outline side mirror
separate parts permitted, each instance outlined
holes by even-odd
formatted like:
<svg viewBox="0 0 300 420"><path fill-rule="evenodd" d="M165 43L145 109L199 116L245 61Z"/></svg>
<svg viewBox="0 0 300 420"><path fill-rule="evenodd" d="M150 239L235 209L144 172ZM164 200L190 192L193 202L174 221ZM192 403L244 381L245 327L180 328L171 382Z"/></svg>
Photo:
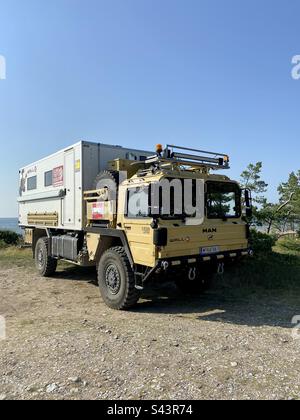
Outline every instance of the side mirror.
<svg viewBox="0 0 300 420"><path fill-rule="evenodd" d="M246 216L248 218L252 218L253 214L252 200L251 191L249 189L245 189L245 198Z"/></svg>
<svg viewBox="0 0 300 420"><path fill-rule="evenodd" d="M250 219L253 217L253 212L252 208L247 208L246 211L246 216L249 220Z"/></svg>

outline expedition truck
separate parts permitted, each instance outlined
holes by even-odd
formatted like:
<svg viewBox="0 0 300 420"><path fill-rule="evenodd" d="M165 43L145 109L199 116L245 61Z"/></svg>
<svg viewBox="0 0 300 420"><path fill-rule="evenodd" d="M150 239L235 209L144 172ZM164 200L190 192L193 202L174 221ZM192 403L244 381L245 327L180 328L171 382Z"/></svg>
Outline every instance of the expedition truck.
<svg viewBox="0 0 300 420"><path fill-rule="evenodd" d="M247 190L243 192L237 182L231 180L222 173L216 175L215 171L229 169L229 157L225 154L209 152L182 147L157 145L155 152L128 149L118 146L84 142L80 142L72 146L20 170L19 213L20 226L24 229L25 242L31 245L37 269L41 276L49 277L54 275L59 260L64 260L79 266L93 266L97 268L100 292L105 303L113 309L129 309L137 303L146 282L153 278L174 280L182 292L202 292L208 287L214 274L224 271L224 264L249 255L251 251L248 244L249 226L246 220L251 214L251 193Z"/></svg>

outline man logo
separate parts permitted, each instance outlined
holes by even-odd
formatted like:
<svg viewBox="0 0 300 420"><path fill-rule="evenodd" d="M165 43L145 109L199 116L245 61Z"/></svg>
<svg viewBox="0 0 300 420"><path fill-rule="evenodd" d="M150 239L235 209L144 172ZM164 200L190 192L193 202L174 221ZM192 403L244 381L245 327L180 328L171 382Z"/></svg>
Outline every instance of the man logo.
<svg viewBox="0 0 300 420"><path fill-rule="evenodd" d="M4 56L0 55L0 80L5 80L6 78L6 60Z"/></svg>
<svg viewBox="0 0 300 420"><path fill-rule="evenodd" d="M205 228L207 229L203 229L203 233L209 233L207 234L217 233L217 229L215 228Z"/></svg>

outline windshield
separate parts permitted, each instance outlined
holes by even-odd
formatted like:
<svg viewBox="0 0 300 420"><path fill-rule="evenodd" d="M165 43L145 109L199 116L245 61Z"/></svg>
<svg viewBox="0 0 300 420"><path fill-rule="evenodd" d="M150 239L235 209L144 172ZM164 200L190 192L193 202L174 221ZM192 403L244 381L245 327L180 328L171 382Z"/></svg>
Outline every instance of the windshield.
<svg viewBox="0 0 300 420"><path fill-rule="evenodd" d="M159 213L162 220L176 220L190 218L196 218L198 212L200 206L203 214L203 207L204 209L203 200L199 205L199 196L201 193L201 186L196 184L201 180L191 179L167 178L162 180L156 185L156 189L152 185L152 191L158 191L157 188L159 188ZM199 191L197 192L197 187Z"/></svg>
<svg viewBox="0 0 300 420"><path fill-rule="evenodd" d="M207 217L210 219L216 219L239 218L241 215L241 193L240 189L237 184L221 182L208 182L207 185L206 204L207 202Z"/></svg>

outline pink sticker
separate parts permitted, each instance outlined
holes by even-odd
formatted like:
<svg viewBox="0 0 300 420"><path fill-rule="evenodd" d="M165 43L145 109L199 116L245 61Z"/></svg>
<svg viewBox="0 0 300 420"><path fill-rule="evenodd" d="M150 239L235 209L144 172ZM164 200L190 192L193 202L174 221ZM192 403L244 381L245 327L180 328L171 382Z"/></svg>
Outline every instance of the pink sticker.
<svg viewBox="0 0 300 420"><path fill-rule="evenodd" d="M61 167L54 168L53 171L53 185L54 187L63 186L64 180L64 166L59 166Z"/></svg>

